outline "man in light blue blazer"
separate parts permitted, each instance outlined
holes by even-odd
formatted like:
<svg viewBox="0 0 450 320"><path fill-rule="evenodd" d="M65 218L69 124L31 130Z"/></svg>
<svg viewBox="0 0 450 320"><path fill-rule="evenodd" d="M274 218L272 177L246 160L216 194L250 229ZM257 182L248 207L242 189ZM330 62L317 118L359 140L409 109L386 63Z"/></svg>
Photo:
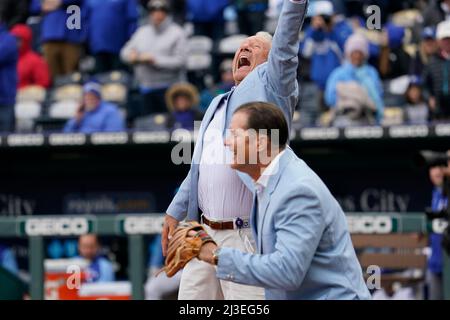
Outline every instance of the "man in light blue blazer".
<svg viewBox="0 0 450 320"><path fill-rule="evenodd" d="M223 146L223 138L231 120L234 111L243 104L253 101L265 101L275 103L282 111L290 127L293 114L298 101L299 91L297 80L299 35L307 9L308 0L283 0L283 8L280 15L277 29L273 37L266 33L259 33L246 39L236 52L233 63L233 75L236 86L229 92L215 98L211 103L204 117L199 130L190 170L168 209L162 233L162 244L164 256L166 254L168 238L179 222L185 219L203 222L206 228L211 228L212 237L220 244L250 252L254 251L255 245L249 226L252 202L252 182L248 176L232 170L224 161L223 154L229 151ZM257 299L263 297L263 290L236 285L217 280L214 268L207 264L191 261L184 269L180 287L179 299Z"/></svg>
<svg viewBox="0 0 450 320"><path fill-rule="evenodd" d="M231 122L229 136L225 142L234 154L232 167L249 175L253 179L255 191L251 227L257 242L258 254L245 253L232 248L218 246L213 243L207 243L202 247L199 259L217 266L217 278L243 284L261 286L265 288L266 299L370 299L370 294L364 282L362 270L355 253L347 227L345 215L338 203L320 178L287 146L288 138L288 126L284 116L276 106L262 102L255 102L244 105L237 110ZM277 132L277 139L272 138L273 132ZM253 163L248 159L256 159Z"/></svg>

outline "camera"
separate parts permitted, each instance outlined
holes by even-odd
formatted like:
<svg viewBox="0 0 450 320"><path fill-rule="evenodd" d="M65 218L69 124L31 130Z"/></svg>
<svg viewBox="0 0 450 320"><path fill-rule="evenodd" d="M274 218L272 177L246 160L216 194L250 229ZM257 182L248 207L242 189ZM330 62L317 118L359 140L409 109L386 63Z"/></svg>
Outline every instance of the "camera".
<svg viewBox="0 0 450 320"><path fill-rule="evenodd" d="M445 153L430 151L421 151L414 161L420 166L425 166L429 168L439 166L448 167L450 162L450 153ZM447 224L450 220L450 206L448 205L444 209L438 212L428 209L425 212L428 220L431 221L435 219L441 219L447 221ZM450 223L446 228L443 233L442 245L444 250L450 255ZM447 203L449 203L450 191L450 176L444 176L443 189L443 193L446 198L447 196Z"/></svg>

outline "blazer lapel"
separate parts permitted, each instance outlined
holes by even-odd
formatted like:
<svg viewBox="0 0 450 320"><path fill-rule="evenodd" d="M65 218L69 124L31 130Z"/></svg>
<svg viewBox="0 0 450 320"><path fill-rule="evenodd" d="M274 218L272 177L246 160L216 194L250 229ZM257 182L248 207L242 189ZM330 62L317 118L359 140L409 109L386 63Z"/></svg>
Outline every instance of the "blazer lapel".
<svg viewBox="0 0 450 320"><path fill-rule="evenodd" d="M264 191L262 192L261 199L258 199L259 203L259 207L257 221L257 239L259 253L262 254L263 253L262 240L262 229L264 225L264 221L267 215L267 210L272 196L277 186L281 176L284 170L290 162L294 159L293 152L288 146L284 153L279 160L279 166L278 170L274 175L270 177L268 184Z"/></svg>
<svg viewBox="0 0 450 320"><path fill-rule="evenodd" d="M257 227L258 221L258 206L256 202L256 192L253 192L253 204L250 219L250 224L253 236L253 239L258 239L258 225Z"/></svg>
<svg viewBox="0 0 450 320"><path fill-rule="evenodd" d="M200 162L203 146L203 141L205 132L213 118L216 111L220 104L222 103L223 99L227 97L230 93L226 93L216 97L211 103L204 116L202 121L197 140L197 144L194 152L193 159L193 163L197 164L201 163Z"/></svg>

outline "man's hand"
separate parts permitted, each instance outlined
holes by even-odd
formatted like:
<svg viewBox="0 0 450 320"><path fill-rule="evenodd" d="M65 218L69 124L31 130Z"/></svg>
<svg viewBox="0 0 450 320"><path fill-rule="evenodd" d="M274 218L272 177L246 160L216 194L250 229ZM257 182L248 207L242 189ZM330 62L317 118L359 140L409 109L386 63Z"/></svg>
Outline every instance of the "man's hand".
<svg viewBox="0 0 450 320"><path fill-rule="evenodd" d="M198 257L199 260L206 262L215 265L213 255L214 250L216 250L218 246L214 243L212 242L208 242L204 244L203 244L200 250ZM196 233L195 231L191 231L187 234L192 237L195 237Z"/></svg>
<svg viewBox="0 0 450 320"><path fill-rule="evenodd" d="M136 49L131 49L131 50L128 56L128 59L131 64L133 64L137 63L139 58L139 54Z"/></svg>
<svg viewBox="0 0 450 320"><path fill-rule="evenodd" d="M166 256L167 254L168 245L169 237L171 237L174 231L180 222L168 214L166 214L163 227L161 245L162 245L163 255Z"/></svg>
<svg viewBox="0 0 450 320"><path fill-rule="evenodd" d="M188 262L195 258L199 258L200 250L208 243L215 243L213 239L211 238L202 225L195 221L181 222L172 233L172 237L168 242L167 255L165 261L165 266L163 270L165 271L167 276L171 277L176 274L179 270L183 269ZM208 256L208 251L205 252L205 260ZM170 234L170 232L164 231L165 234ZM168 227L164 229L168 231L169 227ZM167 237L163 237L164 240Z"/></svg>
<svg viewBox="0 0 450 320"><path fill-rule="evenodd" d="M152 65L155 63L155 59L154 59L153 55L152 55L148 53L144 53L140 55L139 60L142 63L144 63Z"/></svg>
<svg viewBox="0 0 450 320"><path fill-rule="evenodd" d="M211 242L208 242L202 246L198 257L199 260L206 262L210 264L215 265L213 254L214 250L218 249L217 248L217 245Z"/></svg>
<svg viewBox="0 0 450 320"><path fill-rule="evenodd" d="M430 97L429 100L429 107L432 112L435 112L436 110L436 98L434 97Z"/></svg>
<svg viewBox="0 0 450 320"><path fill-rule="evenodd" d="M75 120L77 123L81 122L84 116L85 112L85 108L84 104L80 104L80 106L79 106L75 115Z"/></svg>

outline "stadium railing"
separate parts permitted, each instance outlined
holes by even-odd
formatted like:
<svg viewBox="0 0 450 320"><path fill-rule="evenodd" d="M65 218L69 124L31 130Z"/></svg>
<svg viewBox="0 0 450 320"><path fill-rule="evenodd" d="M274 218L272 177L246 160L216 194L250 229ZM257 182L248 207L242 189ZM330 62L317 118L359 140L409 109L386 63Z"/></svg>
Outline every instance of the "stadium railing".
<svg viewBox="0 0 450 320"><path fill-rule="evenodd" d="M29 238L29 262L31 279L30 288L31 299L44 299L44 238L49 237L63 237L78 236L88 233L94 233L100 236L107 236L128 237L129 276L132 287L132 298L138 300L145 298L143 288L144 280L144 237L150 235L161 233L164 214L135 214L127 215L117 214L119 215L38 216L16 217L18 218L4 217L0 218L0 238ZM399 214L385 213L352 213L347 215L349 230L353 235L383 235L417 233L424 234L431 232L443 232L446 226L446 222L435 220L429 222L423 213L405 213ZM445 256L445 263L443 281L446 299L450 299L450 257Z"/></svg>

